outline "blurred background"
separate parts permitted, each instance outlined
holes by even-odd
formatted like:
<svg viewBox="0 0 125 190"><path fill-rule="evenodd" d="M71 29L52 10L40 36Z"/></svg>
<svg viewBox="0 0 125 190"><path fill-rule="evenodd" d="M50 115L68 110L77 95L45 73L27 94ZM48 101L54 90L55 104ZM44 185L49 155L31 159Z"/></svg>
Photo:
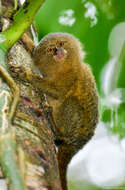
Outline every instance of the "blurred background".
<svg viewBox="0 0 125 190"><path fill-rule="evenodd" d="M38 13L34 22L37 28L39 40L45 35L51 32L67 32L74 35L82 42L86 56L84 61L90 65L94 74L100 98L100 121L96 130L95 135L92 139L73 159L69 166L68 172L69 190L102 190L107 189L114 190L125 190L125 0L90 0L92 1L84 0L65 0L61 1L55 0L47 0Z"/></svg>

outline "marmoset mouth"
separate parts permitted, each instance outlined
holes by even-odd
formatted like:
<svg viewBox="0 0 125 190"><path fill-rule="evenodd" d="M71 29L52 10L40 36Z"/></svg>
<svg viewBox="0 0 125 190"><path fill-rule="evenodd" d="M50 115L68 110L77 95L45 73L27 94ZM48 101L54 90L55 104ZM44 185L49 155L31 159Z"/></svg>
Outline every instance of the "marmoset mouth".
<svg viewBox="0 0 125 190"><path fill-rule="evenodd" d="M65 58L67 54L67 51L63 48L56 48L54 52L54 57L55 61L63 61Z"/></svg>

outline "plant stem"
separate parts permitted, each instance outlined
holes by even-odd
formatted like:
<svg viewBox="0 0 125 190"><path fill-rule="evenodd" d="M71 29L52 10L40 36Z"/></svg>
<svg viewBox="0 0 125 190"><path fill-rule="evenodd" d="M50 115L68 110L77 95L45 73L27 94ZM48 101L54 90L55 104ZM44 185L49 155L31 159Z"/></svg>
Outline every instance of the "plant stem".
<svg viewBox="0 0 125 190"><path fill-rule="evenodd" d="M2 33L4 36L6 40L3 43L2 41L2 45L4 46L4 49L9 50L13 45L21 36L26 30L30 25L31 24L36 13L40 7L44 2L46 0L26 0L22 7L20 9L16 14L14 17L14 21L10 28L6 30L6 31Z"/></svg>
<svg viewBox="0 0 125 190"><path fill-rule="evenodd" d="M16 139L14 138L14 134L12 128L9 117L9 106L12 101L12 98L9 92L9 88L5 82L1 79L0 80L0 164L2 168L3 173L7 180L9 188L9 190L25 190L25 186L18 167L16 159ZM1 69L4 65L4 69L8 70L7 69L7 61L6 57L7 55L4 51L0 49L0 61ZM4 72L4 70L1 70L1 72ZM6 78L6 76L3 77Z"/></svg>
<svg viewBox="0 0 125 190"><path fill-rule="evenodd" d="M16 190L24 190L25 188L25 186L22 178L21 177L19 169L16 162L16 143L14 139L12 139L12 135L11 126L9 126L9 131L1 135L0 140L0 163L2 167L3 172L6 177L8 185L9 185L9 189Z"/></svg>

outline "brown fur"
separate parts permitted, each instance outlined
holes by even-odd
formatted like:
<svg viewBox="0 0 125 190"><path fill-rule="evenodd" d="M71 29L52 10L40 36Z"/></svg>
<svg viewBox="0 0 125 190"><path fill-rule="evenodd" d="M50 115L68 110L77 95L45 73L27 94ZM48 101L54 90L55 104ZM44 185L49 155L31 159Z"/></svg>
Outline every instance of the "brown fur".
<svg viewBox="0 0 125 190"><path fill-rule="evenodd" d="M76 38L69 34L65 33L53 33L46 36L42 39L40 43L35 49L33 55L35 64L43 76L43 81L39 82L39 87L47 96L49 103L53 107L53 112L56 128L55 132L56 136L56 141L58 145L58 158L59 164L60 174L63 190L67 190L66 177L66 172L67 166L73 155L87 143L89 139L93 136L96 125L98 121L98 97L95 82L91 71L88 65L83 63L82 60L83 56L80 43Z"/></svg>

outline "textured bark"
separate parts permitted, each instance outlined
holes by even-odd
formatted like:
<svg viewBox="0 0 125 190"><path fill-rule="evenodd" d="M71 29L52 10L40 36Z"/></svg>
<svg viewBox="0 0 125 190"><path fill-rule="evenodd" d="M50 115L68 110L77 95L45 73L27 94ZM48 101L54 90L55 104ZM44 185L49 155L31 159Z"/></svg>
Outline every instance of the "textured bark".
<svg viewBox="0 0 125 190"><path fill-rule="evenodd" d="M42 94L38 94L40 93L30 85L24 82L24 84L16 78L16 73L11 73L14 77L15 80L21 91L21 96L20 100L13 123L14 123L13 128L16 134L16 140L18 148L17 154L19 159L18 160L19 165L21 174L23 177L26 184L27 189L32 189L36 190L37 189L41 190L45 188L48 189L57 190L61 189L59 176L58 165L56 155L56 149L54 144L54 140L52 132L49 126L50 125L46 119L44 112L40 106L42 101L45 101ZM25 67L30 70L33 70L32 65L32 59L29 54L24 48L22 44L16 43L11 50L8 58L9 64L9 68L15 67L21 65Z"/></svg>
<svg viewBox="0 0 125 190"><path fill-rule="evenodd" d="M54 142L53 134L51 130L50 125L41 106L42 103L46 103L42 94L41 94L35 89L30 85L26 83L19 80L15 73L10 72L20 89L21 93L20 101L16 111L15 117L14 117L12 129L15 133L15 141L17 145L17 160L19 165L20 173L23 178L26 185L26 190L61 190L61 186L60 183L58 166L56 154L56 148ZM10 68L22 65L28 69L33 71L34 70L32 66L33 62L32 58L26 50L24 46L21 42L17 42L12 48L9 54L8 59L9 68ZM2 11L1 24L2 22L1 29L2 31L9 27L10 23L12 22L13 16L15 12L14 7L14 0L2 0ZM2 172L3 168L0 168L0 179L5 177ZM20 5L18 0L18 5L17 10ZM9 92L11 95L11 90Z"/></svg>

